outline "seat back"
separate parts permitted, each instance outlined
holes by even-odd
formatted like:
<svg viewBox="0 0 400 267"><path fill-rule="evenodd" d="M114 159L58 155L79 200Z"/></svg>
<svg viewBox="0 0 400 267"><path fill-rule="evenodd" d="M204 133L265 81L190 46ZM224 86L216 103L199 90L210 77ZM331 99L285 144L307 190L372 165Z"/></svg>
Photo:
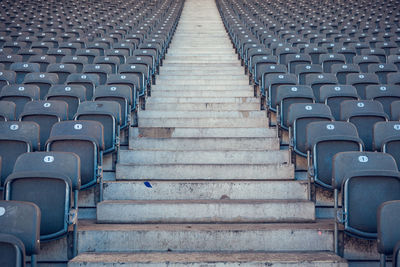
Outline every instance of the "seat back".
<svg viewBox="0 0 400 267"><path fill-rule="evenodd" d="M0 121L14 121L16 118L15 114L16 112L16 107L15 103L8 101L0 101Z"/></svg>
<svg viewBox="0 0 400 267"><path fill-rule="evenodd" d="M86 101L86 88L82 85L55 85L50 88L45 100L54 100L63 101L68 104L68 119L72 120L74 116L80 103Z"/></svg>
<svg viewBox="0 0 400 267"><path fill-rule="evenodd" d="M16 119L18 119L23 110L26 103L30 101L37 100L39 100L40 96L40 88L36 85L19 85L15 84L13 85L6 85L2 90L0 94L0 100L4 100L13 102L16 106L15 115L16 115Z"/></svg>
<svg viewBox="0 0 400 267"><path fill-rule="evenodd" d="M358 96L356 88L350 85L324 85L320 87L320 95L319 102L324 103L330 107L333 116L336 120L340 120L340 105L343 101L348 100L358 100Z"/></svg>
<svg viewBox="0 0 400 267"><path fill-rule="evenodd" d="M395 200L382 203L379 207L377 211L377 228L378 232L377 241L378 253L386 255L391 255L396 247L396 243L400 241L400 227L399 229L400 221L400 200Z"/></svg>

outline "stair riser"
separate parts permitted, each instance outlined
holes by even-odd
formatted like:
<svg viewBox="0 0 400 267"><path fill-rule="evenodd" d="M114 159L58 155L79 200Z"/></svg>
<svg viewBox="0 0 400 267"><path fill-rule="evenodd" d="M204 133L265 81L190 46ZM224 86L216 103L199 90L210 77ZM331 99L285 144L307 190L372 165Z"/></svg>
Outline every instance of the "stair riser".
<svg viewBox="0 0 400 267"><path fill-rule="evenodd" d="M200 111L252 111L259 110L261 104L255 103L233 104L216 103L210 104L211 103L198 104L194 103L182 104L173 104L163 103L153 104L149 103L145 106L147 110L157 110L161 111L163 110L167 110L174 111L172 110L181 111L191 111L195 110Z"/></svg>
<svg viewBox="0 0 400 267"><path fill-rule="evenodd" d="M110 202L106 201L98 204L97 209L97 222L100 223L240 223L293 222L311 222L315 220L315 211L313 202L297 202L289 203L285 202L256 203L175 203L141 203L135 204L131 202Z"/></svg>
<svg viewBox="0 0 400 267"><path fill-rule="evenodd" d="M242 199L252 200L263 199L290 199L307 200L307 187L306 183L290 181L251 181L247 182L243 181L218 181L195 182L185 181L153 181L149 182L151 187L146 186L143 182L137 181L129 182L113 182L105 183L104 188L104 200L172 200L176 199L195 200Z"/></svg>
<svg viewBox="0 0 400 267"><path fill-rule="evenodd" d="M134 230L130 229L125 231L121 230L83 231L79 231L79 253L88 252L111 252L115 251L122 252L157 251L161 252L164 251L195 251L199 252L212 251L322 251L333 251L333 235L331 231L320 230L322 231L302 229L303 230L288 229L264 230L248 230L244 231L232 230L224 230L222 227L220 231L198 230L190 230L190 227L185 229L168 231L169 230Z"/></svg>
<svg viewBox="0 0 400 267"><path fill-rule="evenodd" d="M180 80L157 80L157 83L159 86L164 85L198 85L196 86L203 85L236 85L234 86L241 85L248 85L248 80L242 79L244 80L208 80L198 79L188 80L184 80L178 79Z"/></svg>
<svg viewBox="0 0 400 267"><path fill-rule="evenodd" d="M223 150L227 151L238 150L279 150L279 141L275 138L211 138L203 139L205 138L197 139L193 138L167 139L145 138L132 138L130 141L130 149L135 150L152 150L156 151L163 150L171 151L180 150L190 151L193 150L214 151Z"/></svg>
<svg viewBox="0 0 400 267"><path fill-rule="evenodd" d="M131 136L139 137L162 138L210 138L241 137L250 137L248 138L257 137L267 137L265 138L273 137L277 137L277 133L275 129L263 128L197 128L174 128L176 127L166 128L161 127L159 128L155 127L153 128L130 128Z"/></svg>
<svg viewBox="0 0 400 267"><path fill-rule="evenodd" d="M120 153L120 163L123 164L227 164L287 164L289 160L289 151L162 151L164 150L154 151L138 150L132 151L122 150Z"/></svg>
<svg viewBox="0 0 400 267"><path fill-rule="evenodd" d="M229 118L227 119L221 118L165 118L159 119L153 118L151 119L139 120L139 127L175 127L198 128L209 128L213 127L228 128L240 128L244 127L255 128L266 127L268 124L268 118Z"/></svg>
<svg viewBox="0 0 400 267"><path fill-rule="evenodd" d="M347 263L325 262L275 262L267 262L269 263L261 262L245 262L241 261L239 262L201 262L195 263L189 262L173 263L169 262L155 263L140 263L136 262L132 263L127 262L119 263L121 262L109 263L110 262L98 263L76 262L67 264L70 267L77 267L81 266L88 267L149 267L262 267L266 266L266 263L270 267L330 267L346 267L349 265Z"/></svg>
<svg viewBox="0 0 400 267"><path fill-rule="evenodd" d="M221 119L246 118L258 118L262 119L266 117L265 111L259 111L261 110L255 111L219 111L215 112L209 111L211 112L203 111L167 111L161 112L149 110L144 110L139 113L139 119L143 120L146 119L169 118L176 118L187 119L208 118L212 119L216 118Z"/></svg>
<svg viewBox="0 0 400 267"><path fill-rule="evenodd" d="M193 90L189 91L179 90L174 91L170 90L158 90L152 92L152 97L217 97L215 98L224 97L252 97L254 93L253 92L249 90L241 91L213 91Z"/></svg>
<svg viewBox="0 0 400 267"><path fill-rule="evenodd" d="M118 164L116 171L116 180L141 180L145 181L152 180L221 180L284 180L293 179L294 174L293 165L209 165L135 165L128 165Z"/></svg>

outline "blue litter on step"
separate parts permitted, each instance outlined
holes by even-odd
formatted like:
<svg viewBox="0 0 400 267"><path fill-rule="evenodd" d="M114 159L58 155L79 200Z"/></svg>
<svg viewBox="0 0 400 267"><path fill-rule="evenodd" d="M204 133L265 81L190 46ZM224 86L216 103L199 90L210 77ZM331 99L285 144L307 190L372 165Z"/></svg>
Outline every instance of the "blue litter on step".
<svg viewBox="0 0 400 267"><path fill-rule="evenodd" d="M144 185L149 188L152 188L152 184L151 186L150 182L146 182L148 181L144 182Z"/></svg>

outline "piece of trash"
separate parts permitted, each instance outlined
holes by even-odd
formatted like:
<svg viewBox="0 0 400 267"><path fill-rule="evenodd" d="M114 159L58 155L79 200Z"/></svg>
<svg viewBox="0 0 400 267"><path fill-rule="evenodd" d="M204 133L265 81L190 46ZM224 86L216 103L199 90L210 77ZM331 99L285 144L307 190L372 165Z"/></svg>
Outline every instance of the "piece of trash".
<svg viewBox="0 0 400 267"><path fill-rule="evenodd" d="M144 182L144 185L149 188L152 188L152 184L151 186L150 182L146 182L148 181Z"/></svg>

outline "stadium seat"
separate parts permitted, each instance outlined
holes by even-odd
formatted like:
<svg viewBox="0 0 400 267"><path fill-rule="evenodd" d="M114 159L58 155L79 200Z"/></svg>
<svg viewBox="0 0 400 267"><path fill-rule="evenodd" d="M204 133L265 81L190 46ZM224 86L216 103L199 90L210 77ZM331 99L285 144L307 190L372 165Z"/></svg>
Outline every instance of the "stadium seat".
<svg viewBox="0 0 400 267"><path fill-rule="evenodd" d="M348 75L354 73L352 74L357 74L361 72L361 71L358 65L352 64L334 64L331 69L331 72L335 74L338 80L338 83L344 85L346 84L347 76Z"/></svg>
<svg viewBox="0 0 400 267"><path fill-rule="evenodd" d="M86 88L82 85L55 85L50 88L45 100L52 100L63 101L68 104L68 120L72 120L75 114L80 103L86 101Z"/></svg>
<svg viewBox="0 0 400 267"><path fill-rule="evenodd" d="M340 105L343 101L348 100L358 100L359 98L357 93L356 88L350 85L324 85L320 87L320 97L319 102L328 105L330 108L333 116L336 120L340 120Z"/></svg>
<svg viewBox="0 0 400 267"><path fill-rule="evenodd" d="M83 74L75 73L68 76L66 82L67 85L81 85L85 87L86 93L86 100L91 100L93 96L95 88L100 84L100 79L98 75L90 74Z"/></svg>
<svg viewBox="0 0 400 267"><path fill-rule="evenodd" d="M30 85L37 85L40 89L40 99L44 99L50 87L58 83L58 77L56 74L52 73L38 73L34 72L36 73L27 73L24 79L23 84Z"/></svg>
<svg viewBox="0 0 400 267"><path fill-rule="evenodd" d="M351 73L347 75L346 80L346 84L354 86L357 90L358 96L362 99L366 99L366 87L369 85L378 85L379 83L378 77L375 74L371 73L363 73L359 74Z"/></svg>
<svg viewBox="0 0 400 267"><path fill-rule="evenodd" d="M37 263L36 256L40 251L40 236L41 212L38 206L31 202L15 201L8 201L0 200L0 208L2 211L2 216L0 216L0 265L5 267L12 266L18 267L25 266L26 260L26 255L31 257L30 265L35 267Z"/></svg>
<svg viewBox="0 0 400 267"><path fill-rule="evenodd" d="M335 223L335 252L339 251L338 236L338 224L344 224L344 232L360 238L369 239L377 239L377 211L379 206L385 202L395 200L400 200L400 175L395 161L392 156L386 153L372 152L343 152L336 154L333 160L332 183L334 190L334 200L335 214L338 214ZM342 209L339 211L339 204L338 195L339 189L342 193Z"/></svg>
<svg viewBox="0 0 400 267"><path fill-rule="evenodd" d="M16 111L16 107L15 103L8 101L0 101L0 121L15 121L16 119L15 113Z"/></svg>
<svg viewBox="0 0 400 267"><path fill-rule="evenodd" d="M38 86L34 85L17 85L13 84L15 85L8 85L4 87L0 94L0 100L5 101L10 101L14 103L15 103L16 107L15 113L16 119L18 119L23 110L26 103L30 101L39 100L40 94L40 89Z"/></svg>
<svg viewBox="0 0 400 267"><path fill-rule="evenodd" d="M382 105L386 114L387 114L389 118L391 113L390 109L391 105L392 102L400 100L400 85L370 85L366 87L366 99L371 100L379 101Z"/></svg>

